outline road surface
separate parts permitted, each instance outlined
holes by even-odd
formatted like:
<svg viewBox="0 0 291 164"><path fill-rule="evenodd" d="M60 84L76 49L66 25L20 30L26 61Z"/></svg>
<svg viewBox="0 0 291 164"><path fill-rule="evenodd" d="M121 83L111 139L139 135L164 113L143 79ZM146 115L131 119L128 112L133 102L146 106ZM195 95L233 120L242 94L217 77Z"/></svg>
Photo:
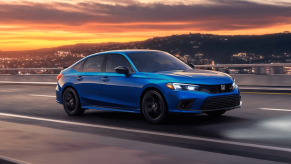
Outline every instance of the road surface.
<svg viewBox="0 0 291 164"><path fill-rule="evenodd" d="M127 163L176 163L180 160L180 163L244 163L248 162L255 163L291 163L291 93L264 93L252 92L242 93L243 108L233 110L218 118L210 118L206 114L196 115L172 115L167 122L161 125L151 125L139 114L91 110L87 110L83 116L73 117L67 116L61 105L55 102L55 87L45 86L0 85L0 145L0 160L14 161L32 163L49 163L55 160L60 163L79 163L85 160L94 161L96 157L104 163L117 163L114 159L123 160ZM145 153L141 156L133 156L136 151ZM31 156L38 150L40 156ZM67 153L78 148L78 152ZM98 146L102 148L95 150ZM62 148L62 144L67 145ZM55 154L51 152L60 152ZM67 156L71 158L63 158Z"/></svg>

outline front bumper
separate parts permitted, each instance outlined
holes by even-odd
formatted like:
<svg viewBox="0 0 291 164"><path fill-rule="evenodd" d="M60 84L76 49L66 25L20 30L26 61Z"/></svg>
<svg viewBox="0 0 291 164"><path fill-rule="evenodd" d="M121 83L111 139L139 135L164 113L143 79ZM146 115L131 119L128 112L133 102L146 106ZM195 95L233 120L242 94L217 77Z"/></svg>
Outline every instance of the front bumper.
<svg viewBox="0 0 291 164"><path fill-rule="evenodd" d="M237 86L232 92L215 94L211 94L203 92L178 91L173 91L167 95L169 95L167 102L168 101L169 112L178 113L204 113L212 111L225 110L225 111L232 110L237 108L241 108L243 104L240 98L240 92ZM221 99L217 102L213 101L215 105L208 109L206 104L210 102L210 106L212 101L213 100L217 99ZM233 96L237 97L237 98L234 104L228 104L234 100L232 99L228 99L228 97L232 97ZM182 100L184 103L185 101L188 103L185 103L185 108L182 108L179 106ZM193 103L189 105L188 100L193 100ZM207 101L210 97L211 101Z"/></svg>
<svg viewBox="0 0 291 164"><path fill-rule="evenodd" d="M216 109L206 110L200 110L186 109L182 110L178 109L173 110L170 112L183 113L204 113L214 111L224 110L227 111L232 110L237 108L241 108L243 105L242 101L240 101L240 105L238 106L223 108Z"/></svg>

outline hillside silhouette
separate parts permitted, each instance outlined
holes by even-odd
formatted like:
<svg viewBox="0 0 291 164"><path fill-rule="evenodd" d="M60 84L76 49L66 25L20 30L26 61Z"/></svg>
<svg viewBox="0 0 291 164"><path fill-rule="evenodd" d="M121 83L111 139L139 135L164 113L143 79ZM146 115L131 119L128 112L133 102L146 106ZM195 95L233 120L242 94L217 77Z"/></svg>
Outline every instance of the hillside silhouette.
<svg viewBox="0 0 291 164"><path fill-rule="evenodd" d="M291 54L291 34L280 33L276 34L258 35L232 35L234 36L226 35L200 34L193 34L189 34L168 36L164 37L155 37L142 41L123 43L110 43L88 44L83 44L69 45L51 48L42 49L25 51L0 51L0 57L17 57L21 55L38 56L52 54L56 53L58 51L69 51L72 53L88 55L99 52L120 49L153 49L166 51L174 55L178 54L182 56L187 55L193 57L197 54L203 54L204 58L207 58L213 60L217 63L246 63L246 61L235 61L231 60L231 55L239 53L249 53L264 56L265 61L270 58L280 58L279 62L284 62L284 59L289 57L285 54ZM264 62L264 60L255 62Z"/></svg>

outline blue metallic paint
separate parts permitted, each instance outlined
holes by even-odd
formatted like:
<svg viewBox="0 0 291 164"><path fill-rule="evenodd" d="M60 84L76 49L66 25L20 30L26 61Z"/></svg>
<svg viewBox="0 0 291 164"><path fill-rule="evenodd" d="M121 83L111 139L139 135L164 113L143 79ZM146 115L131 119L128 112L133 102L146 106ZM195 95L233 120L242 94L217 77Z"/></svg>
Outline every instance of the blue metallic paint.
<svg viewBox="0 0 291 164"><path fill-rule="evenodd" d="M194 91L180 91L172 90L166 87L166 84L170 82L196 84L213 85L217 85L233 83L233 79L229 75L219 72L209 71L203 70L183 71L148 72L139 72L131 61L127 56L126 53L131 53L137 51L113 51L111 52L107 52L91 55L79 61L70 67L62 71L63 77L58 82L56 90L56 101L62 105L62 93L66 87L71 87L75 89L79 95L82 108L86 108L104 110L129 112L140 113L140 102L142 94L149 88L154 88L160 91L166 100L169 112L190 113L201 113L200 108L207 97L227 95L240 94L238 87L235 88L232 92L216 94L212 94L204 92ZM109 54L111 53L123 55L127 59L134 69L134 73L128 76L121 74L105 72L78 72L71 68L78 63L92 56L102 54ZM175 109L179 101L185 99L192 99L196 99L192 106L190 111ZM101 78L106 76L111 79L107 82L102 81ZM81 81L76 80L78 76L82 76L83 80Z"/></svg>

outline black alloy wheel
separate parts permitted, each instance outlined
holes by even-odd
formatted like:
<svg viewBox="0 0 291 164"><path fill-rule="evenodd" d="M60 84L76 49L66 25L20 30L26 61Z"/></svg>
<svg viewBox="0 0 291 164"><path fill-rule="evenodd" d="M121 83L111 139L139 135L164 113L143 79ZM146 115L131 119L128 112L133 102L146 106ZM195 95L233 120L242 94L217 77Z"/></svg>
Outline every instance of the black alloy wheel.
<svg viewBox="0 0 291 164"><path fill-rule="evenodd" d="M66 113L70 116L78 116L83 114L85 110L86 109L82 109L81 106L79 98L77 92L72 88L68 88L64 91L63 96L63 106Z"/></svg>
<svg viewBox="0 0 291 164"><path fill-rule="evenodd" d="M162 96L158 91L154 90L150 90L146 92L142 99L142 110L143 114L147 120L148 121L153 124L157 124L162 122L165 120L167 113L167 109L166 102Z"/></svg>
<svg viewBox="0 0 291 164"><path fill-rule="evenodd" d="M220 110L216 111L206 112L207 115L211 117L218 117L222 115L227 111L224 110Z"/></svg>

